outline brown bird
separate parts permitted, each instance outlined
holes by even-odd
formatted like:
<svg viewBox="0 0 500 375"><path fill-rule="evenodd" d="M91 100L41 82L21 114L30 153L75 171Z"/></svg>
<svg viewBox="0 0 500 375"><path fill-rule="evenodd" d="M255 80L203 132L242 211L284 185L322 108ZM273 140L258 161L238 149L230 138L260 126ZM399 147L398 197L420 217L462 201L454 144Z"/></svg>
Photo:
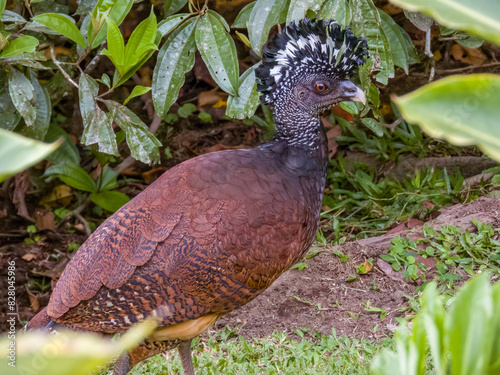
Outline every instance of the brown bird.
<svg viewBox="0 0 500 375"><path fill-rule="evenodd" d="M158 353L178 347L185 374L194 374L190 348L192 338L209 328L223 315L249 302L265 290L285 271L301 258L313 242L318 226L328 158L326 138L320 119L321 113L340 101L365 101L365 94L348 79L355 69L366 61L368 55L366 39L355 37L349 29L342 29L336 22L315 21L306 18L273 37L264 48L263 60L256 72L261 101L273 108L276 136L268 143L249 150L228 150L201 155L172 168L103 223L82 246L70 262L55 287L48 305L30 321L28 328L54 329L58 327L111 334L123 332L149 316L155 316L160 325L155 332L136 348L121 356L115 365L115 374L125 374L139 362Z"/></svg>

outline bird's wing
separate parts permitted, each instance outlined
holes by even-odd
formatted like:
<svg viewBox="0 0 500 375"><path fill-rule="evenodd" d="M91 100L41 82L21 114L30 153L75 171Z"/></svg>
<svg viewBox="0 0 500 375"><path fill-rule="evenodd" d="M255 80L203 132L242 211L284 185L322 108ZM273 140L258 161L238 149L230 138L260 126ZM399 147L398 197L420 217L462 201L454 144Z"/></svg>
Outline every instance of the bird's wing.
<svg viewBox="0 0 500 375"><path fill-rule="evenodd" d="M162 326L170 326L199 318L208 314L223 314L248 302L262 292L285 270L290 267L309 245L313 237L304 224L307 214L302 204L292 198L291 187L284 188L282 176L253 164L253 155L249 153L220 152L202 157L181 166L181 178L174 184L175 171L167 173L158 184L154 184L108 220L84 246L88 255L73 259L53 292L49 308L49 315L54 316L52 311L59 311L58 322L69 323L84 329L109 332L120 332L151 314L160 318Z"/></svg>

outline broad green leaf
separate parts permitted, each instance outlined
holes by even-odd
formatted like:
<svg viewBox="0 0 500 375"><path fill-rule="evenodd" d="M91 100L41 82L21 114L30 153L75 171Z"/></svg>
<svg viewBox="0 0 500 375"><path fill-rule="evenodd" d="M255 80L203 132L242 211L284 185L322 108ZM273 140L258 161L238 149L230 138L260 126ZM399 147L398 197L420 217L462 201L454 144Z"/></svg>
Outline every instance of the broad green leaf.
<svg viewBox="0 0 500 375"><path fill-rule="evenodd" d="M2 22L12 22L18 24L23 24L27 22L22 16L14 12L5 9L1 15L0 20Z"/></svg>
<svg viewBox="0 0 500 375"><path fill-rule="evenodd" d="M34 89L34 99L36 111L36 118L34 126L27 128L26 135L39 140L43 140L48 130L50 122L52 109L50 98L46 89L42 87L38 80L35 72L29 69L28 73Z"/></svg>
<svg viewBox="0 0 500 375"><path fill-rule="evenodd" d="M347 0L327 0L322 6L318 14L318 19L329 20L335 20L341 25L345 27L349 25L351 20L351 13L350 8L346 1Z"/></svg>
<svg viewBox="0 0 500 375"><path fill-rule="evenodd" d="M288 9L287 17L286 21L287 25L293 21L297 21L304 18L306 16L306 12L310 9L317 13L320 9L323 1L313 0L291 0Z"/></svg>
<svg viewBox="0 0 500 375"><path fill-rule="evenodd" d="M24 119L27 126L31 126L35 123L36 117L36 109L34 101L34 88L29 79L23 74L16 69L11 68L8 81L10 94L13 104Z"/></svg>
<svg viewBox="0 0 500 375"><path fill-rule="evenodd" d="M235 97L229 96L225 115L233 118L242 119L251 117L254 113L260 102L258 93L256 90L255 70L260 63L259 62L245 71L239 79L240 85L238 90L239 96Z"/></svg>
<svg viewBox="0 0 500 375"><path fill-rule="evenodd" d="M131 93L126 100L125 100L123 104L126 105L131 99L144 94L150 91L151 89L151 87L146 87L139 85L138 85L134 87Z"/></svg>
<svg viewBox="0 0 500 375"><path fill-rule="evenodd" d="M457 294L455 299L445 319L445 329L446 333L445 344L450 355L451 359L451 375L483 374L488 354L485 350L485 344L490 343L484 340L491 328L490 323L493 312L493 307L491 295L491 287L489 283L489 278L487 272L470 280Z"/></svg>
<svg viewBox="0 0 500 375"><path fill-rule="evenodd" d="M56 150L46 157L47 160L54 164L57 164L65 162L68 162L79 165L80 161L80 155L78 150L68 133L65 132L62 128L55 124L51 123L48 130L44 140L47 143L54 142L60 138L63 142Z"/></svg>
<svg viewBox="0 0 500 375"><path fill-rule="evenodd" d="M63 35L78 44L85 48L86 46L85 41L82 35L75 24L73 19L66 15L55 13L46 13L33 17L32 20L42 24L51 29Z"/></svg>
<svg viewBox="0 0 500 375"><path fill-rule="evenodd" d="M86 145L90 145L97 144L100 152L112 155L119 156L115 135L112 126L113 117L101 110L94 100L98 92L98 85L96 81L87 74L82 74L79 85L79 98L80 110L82 117L84 128L82 135L81 142Z"/></svg>
<svg viewBox="0 0 500 375"><path fill-rule="evenodd" d="M126 16L129 12L133 4L133 0L99 0L93 10L92 14L96 19L99 13L101 15L109 10L108 14L107 19L112 20L116 26L119 26L123 21ZM98 46L106 39L107 33L107 23L105 23L93 40L92 43L92 48L96 48ZM92 23L91 21L89 24L88 34L90 38L94 33Z"/></svg>
<svg viewBox="0 0 500 375"><path fill-rule="evenodd" d="M11 131L15 129L19 122L21 118L19 113L13 103L9 91L8 86L3 84L0 90L0 117L3 121L0 121L0 128Z"/></svg>
<svg viewBox="0 0 500 375"><path fill-rule="evenodd" d="M60 141L48 144L24 137L18 134L2 129L0 129L0 182L4 181L8 177L24 170L42 160L57 148L61 142Z"/></svg>
<svg viewBox="0 0 500 375"><path fill-rule="evenodd" d="M409 55L408 48L414 48L412 44L408 47L403 34L405 32L400 26L396 24L392 18L386 13L382 10L378 9L381 20L381 24L390 46L390 51L392 54L393 60L395 65L401 67L408 75L409 61Z"/></svg>
<svg viewBox="0 0 500 375"><path fill-rule="evenodd" d="M187 4L188 0L165 0L164 4L164 8L165 16L169 16L172 15L178 11L182 8Z"/></svg>
<svg viewBox="0 0 500 375"><path fill-rule="evenodd" d="M456 29L469 31L479 37L483 38L500 45L500 2L488 0L390 0L395 4L403 8L424 13L432 17L441 24Z"/></svg>
<svg viewBox="0 0 500 375"><path fill-rule="evenodd" d="M61 163L63 164L54 165L50 167L45 171L44 176L51 177L57 177L66 184L76 189L89 192L93 192L97 191L97 187L94 181L88 173L84 169L77 165L70 163Z"/></svg>
<svg viewBox="0 0 500 375"><path fill-rule="evenodd" d="M84 127L84 134L82 137L82 142L85 144L92 144L97 142L97 139L86 139L85 133L85 129L87 125L91 123L96 106L95 99L99 91L99 87L96 81L87 74L83 73L80 78L79 83L79 98L80 112L82 116Z"/></svg>
<svg viewBox="0 0 500 375"><path fill-rule="evenodd" d="M256 4L256 2L251 2L244 7L242 8L231 27L234 28L247 28L247 24L249 21L250 15L253 9Z"/></svg>
<svg viewBox="0 0 500 375"><path fill-rule="evenodd" d="M104 191L100 192L90 194L90 197L93 202L101 207L106 210L111 212L115 212L121 208L122 206L130 201L130 198L126 194L116 191Z"/></svg>
<svg viewBox="0 0 500 375"><path fill-rule="evenodd" d="M457 38L456 42L461 45L465 47L474 49L479 48L484 44L484 39L483 39L473 36L461 33L454 35L459 38L463 37L467 38L462 40Z"/></svg>
<svg viewBox="0 0 500 375"><path fill-rule="evenodd" d="M484 152L495 160L500 161L500 128L497 123L500 116L500 76L489 74L476 74L464 76L452 76L431 83L409 94L393 99L406 121L418 124L426 132L433 137L447 140L457 145L469 145L476 144Z"/></svg>
<svg viewBox="0 0 500 375"><path fill-rule="evenodd" d="M108 166L107 165L103 167L102 174L98 180L99 191L103 191L110 190L114 189L118 187L117 180L119 173L113 170Z"/></svg>
<svg viewBox="0 0 500 375"><path fill-rule="evenodd" d="M172 104L176 101L180 89L184 82L185 74L193 68L196 48L194 33L195 23L195 19L191 18L181 25L169 36L159 52L153 75L152 90L153 101L155 109L161 118L165 119Z"/></svg>
<svg viewBox="0 0 500 375"><path fill-rule="evenodd" d="M80 15L87 15L92 12L92 11L97 3L98 0L80 0L78 3L78 7L75 13L75 14Z"/></svg>
<svg viewBox="0 0 500 375"><path fill-rule="evenodd" d="M127 108L113 101L106 101L106 105L113 116L115 121L126 134L126 139L132 155L135 159L149 164L159 162L160 158L158 147L162 145L161 144L139 117Z"/></svg>
<svg viewBox="0 0 500 375"><path fill-rule="evenodd" d="M360 68L360 77L363 90L369 86L368 82L365 82L371 69L379 72L375 77L380 83L387 84L389 78L394 77L394 65L390 48L389 43L382 29L380 16L377 9L371 0L351 0L350 3L352 15L352 23L353 33L358 36L363 36L367 38L370 54L370 58L367 63Z"/></svg>
<svg viewBox="0 0 500 375"><path fill-rule="evenodd" d="M0 17L4 11L6 4L6 0L0 0Z"/></svg>
<svg viewBox="0 0 500 375"><path fill-rule="evenodd" d="M125 50L124 41L121 33L117 25L109 18L107 20L107 43L108 49L104 49L101 53L109 58L115 66L119 73L123 76L126 72L128 67L126 66L125 57Z"/></svg>
<svg viewBox="0 0 500 375"><path fill-rule="evenodd" d="M287 2L286 0L257 0L256 4L253 8L250 15L248 23L248 32L250 41L253 49L257 55L261 56L263 44L267 41L269 32L274 25L278 23L280 14Z"/></svg>
<svg viewBox="0 0 500 375"><path fill-rule="evenodd" d="M221 15L214 11L209 9L208 12L209 13L215 17L225 28L228 33L230 33L230 27L226 20Z"/></svg>
<svg viewBox="0 0 500 375"><path fill-rule="evenodd" d="M185 13L180 13L182 14L178 14L171 16L168 17L162 21L157 25L157 32L163 37L174 30L182 21L184 21L189 14Z"/></svg>
<svg viewBox="0 0 500 375"><path fill-rule="evenodd" d="M2 50L0 54L0 58L6 58L14 56L19 55L25 52L34 52L39 43L38 39L28 35L23 35L13 40L4 48Z"/></svg>
<svg viewBox="0 0 500 375"><path fill-rule="evenodd" d="M196 45L212 77L222 90L232 95L237 95L239 71L236 50L233 40L218 19L211 12L207 12L204 16L200 18L196 27Z"/></svg>
<svg viewBox="0 0 500 375"><path fill-rule="evenodd" d="M492 329L490 333L492 340L489 363L491 370L498 372L500 369L500 305L500 282L497 281L493 286L492 291L493 309L493 318L491 324Z"/></svg>
<svg viewBox="0 0 500 375"><path fill-rule="evenodd" d="M157 50L157 47L155 43L157 32L157 22L152 8L149 17L139 24L132 33L127 43L125 50L125 54L124 63L127 68L131 68L144 58L147 53Z"/></svg>

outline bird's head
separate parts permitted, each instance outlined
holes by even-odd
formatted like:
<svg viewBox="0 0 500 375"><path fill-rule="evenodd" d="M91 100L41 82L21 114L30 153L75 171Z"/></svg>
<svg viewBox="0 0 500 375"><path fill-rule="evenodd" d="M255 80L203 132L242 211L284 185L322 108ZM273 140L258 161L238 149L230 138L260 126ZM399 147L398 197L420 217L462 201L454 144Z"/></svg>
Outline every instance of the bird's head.
<svg viewBox="0 0 500 375"><path fill-rule="evenodd" d="M368 55L367 39L355 37L349 28L342 29L340 25L333 21L313 20L306 18L296 23L292 22L280 33L274 35L264 46L262 64L256 69L257 89L261 94L260 100L264 104L274 106L276 111L281 109L285 112L290 105L294 104L311 115L316 116L333 105L342 101L354 101L365 102L366 98L362 90L352 83L349 79L358 66L366 62Z"/></svg>

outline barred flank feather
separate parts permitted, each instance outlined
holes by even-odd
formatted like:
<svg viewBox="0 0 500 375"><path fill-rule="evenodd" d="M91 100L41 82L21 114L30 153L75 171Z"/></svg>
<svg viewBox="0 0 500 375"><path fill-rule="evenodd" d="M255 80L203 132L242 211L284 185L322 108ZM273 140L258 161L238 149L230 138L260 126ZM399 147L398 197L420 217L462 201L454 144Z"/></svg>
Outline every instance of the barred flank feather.
<svg viewBox="0 0 500 375"><path fill-rule="evenodd" d="M356 38L349 27L343 29L334 21L313 20L305 18L297 23L293 22L281 33L277 34L264 45L262 64L256 69L257 83L257 90L262 94L260 98L263 104L273 104L280 95L292 87L307 74L324 74L332 78L347 79L357 67L365 63L368 57L368 46L365 38Z"/></svg>

